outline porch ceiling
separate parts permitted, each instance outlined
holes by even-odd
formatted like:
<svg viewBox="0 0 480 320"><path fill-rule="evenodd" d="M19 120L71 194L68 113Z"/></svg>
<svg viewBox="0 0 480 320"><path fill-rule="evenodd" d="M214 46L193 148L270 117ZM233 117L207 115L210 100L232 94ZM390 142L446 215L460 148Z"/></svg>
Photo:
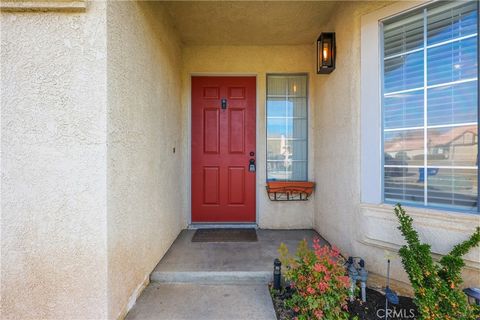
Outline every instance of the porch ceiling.
<svg viewBox="0 0 480 320"><path fill-rule="evenodd" d="M313 44L322 28L326 24L335 5L334 1L167 1L162 3L166 8L184 44L189 45L286 45Z"/></svg>

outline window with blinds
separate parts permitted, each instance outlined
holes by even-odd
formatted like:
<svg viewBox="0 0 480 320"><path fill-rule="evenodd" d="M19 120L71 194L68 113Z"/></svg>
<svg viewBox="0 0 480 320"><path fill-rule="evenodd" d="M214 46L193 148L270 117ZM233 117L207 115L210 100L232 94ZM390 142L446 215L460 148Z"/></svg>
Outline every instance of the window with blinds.
<svg viewBox="0 0 480 320"><path fill-rule="evenodd" d="M307 109L308 104L307 91L307 74L294 75L292 74L283 75L275 74L269 74L267 79L267 181L307 181L307 132L308 128Z"/></svg>
<svg viewBox="0 0 480 320"><path fill-rule="evenodd" d="M383 192L385 201L440 208L478 212L478 120L479 116L478 91L478 5L477 1L457 2L437 2L425 7L382 21L383 49L383 150L384 154L383 177Z"/></svg>

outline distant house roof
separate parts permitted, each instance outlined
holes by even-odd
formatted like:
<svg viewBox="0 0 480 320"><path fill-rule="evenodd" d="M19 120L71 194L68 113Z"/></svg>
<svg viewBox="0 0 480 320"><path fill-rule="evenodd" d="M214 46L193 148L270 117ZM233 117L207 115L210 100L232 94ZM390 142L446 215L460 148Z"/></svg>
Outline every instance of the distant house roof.
<svg viewBox="0 0 480 320"><path fill-rule="evenodd" d="M452 144L460 138L464 137L468 133L473 134L473 137L477 135L477 125L469 125L471 126L454 127L450 128L432 129L429 130L428 139L429 146L448 146ZM384 142L384 148L385 152L407 151L412 150L419 150L423 149L424 140L423 131L415 130L400 133L392 139ZM474 144L474 141L470 142Z"/></svg>

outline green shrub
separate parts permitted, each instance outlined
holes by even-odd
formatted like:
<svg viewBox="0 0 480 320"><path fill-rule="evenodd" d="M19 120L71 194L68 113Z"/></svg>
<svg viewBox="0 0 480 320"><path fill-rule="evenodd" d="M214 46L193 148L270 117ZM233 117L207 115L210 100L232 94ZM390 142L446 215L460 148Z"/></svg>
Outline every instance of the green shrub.
<svg viewBox="0 0 480 320"><path fill-rule="evenodd" d="M346 312L347 308L348 289L350 285L348 276L345 275L344 260L340 255L338 249L319 245L319 239L314 239L313 250L309 249L306 241L304 239L299 245L295 257L290 256L286 245L282 243L279 249L280 259L283 265L286 266L285 277L290 283L293 290L292 297L285 302L287 307L293 309L297 315L296 319L301 320L320 319L337 320L349 318L349 314Z"/></svg>
<svg viewBox="0 0 480 320"><path fill-rule="evenodd" d="M417 232L412 225L413 220L398 203L394 210L400 224L398 228L407 242L399 251L403 265L413 287L415 296L414 301L419 310L420 319L427 320L474 320L480 318L480 309L475 306L469 305L467 298L460 288L462 282L461 269L465 264L462 258L471 248L477 246L480 241L480 228L477 227L476 232L467 240L457 245L437 263L433 260L430 245L421 243Z"/></svg>

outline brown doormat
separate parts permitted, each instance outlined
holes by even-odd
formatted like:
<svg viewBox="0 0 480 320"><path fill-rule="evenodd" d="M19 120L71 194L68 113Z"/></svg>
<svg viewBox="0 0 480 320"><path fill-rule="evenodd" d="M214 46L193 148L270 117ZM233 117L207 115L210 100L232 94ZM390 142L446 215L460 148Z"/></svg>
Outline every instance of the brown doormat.
<svg viewBox="0 0 480 320"><path fill-rule="evenodd" d="M250 228L248 229L198 229L192 238L191 242L257 242L257 237L256 230Z"/></svg>

